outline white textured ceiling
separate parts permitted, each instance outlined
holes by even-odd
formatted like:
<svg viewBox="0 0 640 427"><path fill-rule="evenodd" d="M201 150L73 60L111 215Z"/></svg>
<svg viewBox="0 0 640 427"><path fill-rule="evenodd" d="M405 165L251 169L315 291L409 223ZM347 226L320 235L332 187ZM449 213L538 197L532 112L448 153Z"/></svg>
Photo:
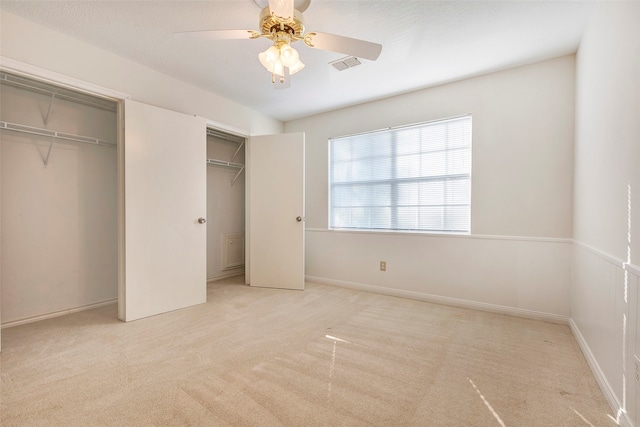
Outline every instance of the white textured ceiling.
<svg viewBox="0 0 640 427"><path fill-rule="evenodd" d="M360 66L340 72L327 64L345 55L307 48L301 42L294 44L307 68L290 78L284 88L271 84L271 75L258 63L257 54L271 45L268 40L194 41L171 36L174 31L217 29L257 29L260 8L253 0L205 1L24 1L0 0L0 8L122 56L285 121L493 71L569 54L576 51L593 3L576 1L429 1L311 0L304 12L305 29L357 38L383 44L382 54L376 62L363 60Z"/></svg>

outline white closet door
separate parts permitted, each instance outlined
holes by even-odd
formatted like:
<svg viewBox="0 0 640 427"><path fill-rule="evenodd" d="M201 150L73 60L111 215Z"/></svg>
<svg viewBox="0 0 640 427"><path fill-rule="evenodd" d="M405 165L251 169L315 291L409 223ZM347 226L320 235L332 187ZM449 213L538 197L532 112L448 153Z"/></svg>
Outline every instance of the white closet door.
<svg viewBox="0 0 640 427"><path fill-rule="evenodd" d="M125 104L124 181L124 238L125 256L123 292L124 310L120 310L122 320L129 321L206 302L206 224L199 223L198 218L206 218L206 123L203 119L127 100Z"/></svg>
<svg viewBox="0 0 640 427"><path fill-rule="evenodd" d="M250 137L247 154L248 204L248 254L249 274L248 281L252 286L291 289L304 289L305 238L304 211L305 170L304 133Z"/></svg>

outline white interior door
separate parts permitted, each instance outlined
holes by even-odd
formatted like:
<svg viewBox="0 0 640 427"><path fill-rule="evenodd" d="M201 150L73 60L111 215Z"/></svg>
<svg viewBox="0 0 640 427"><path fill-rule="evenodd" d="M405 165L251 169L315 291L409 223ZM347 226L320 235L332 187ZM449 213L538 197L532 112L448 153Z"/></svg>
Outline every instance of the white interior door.
<svg viewBox="0 0 640 427"><path fill-rule="evenodd" d="M120 308L120 319L130 321L206 302L206 225L197 220L206 217L206 123L204 119L126 100L125 105L124 176L124 272L124 282L120 294L124 299Z"/></svg>
<svg viewBox="0 0 640 427"><path fill-rule="evenodd" d="M303 133L251 137L248 143L247 158L247 198L248 216L247 239L248 251L247 262L249 267L247 281L251 286L293 289L304 289L304 238L305 234L304 215L305 161Z"/></svg>

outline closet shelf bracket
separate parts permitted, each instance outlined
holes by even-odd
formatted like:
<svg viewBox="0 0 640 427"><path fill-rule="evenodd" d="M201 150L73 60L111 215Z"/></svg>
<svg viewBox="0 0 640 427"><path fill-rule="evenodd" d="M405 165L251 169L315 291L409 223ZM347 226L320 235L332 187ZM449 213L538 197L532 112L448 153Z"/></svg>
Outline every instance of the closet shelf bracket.
<svg viewBox="0 0 640 427"><path fill-rule="evenodd" d="M235 176L231 183L231 185L233 185L237 179L244 170L244 166L242 166L242 167Z"/></svg>
<svg viewBox="0 0 640 427"><path fill-rule="evenodd" d="M55 99L56 94L54 93L52 93L48 109L46 114L43 118L44 125L47 126L48 124L49 117L52 109L53 103Z"/></svg>
<svg viewBox="0 0 640 427"><path fill-rule="evenodd" d="M41 155L43 162L43 166L45 169L48 165L48 163L52 149L54 139L52 136L50 139L49 145L46 156L42 156L42 153L40 153L40 149L38 145L36 144L38 151Z"/></svg>
<svg viewBox="0 0 640 427"><path fill-rule="evenodd" d="M48 165L48 162L50 157L53 145L54 137L55 136L51 136L46 156L42 156L42 153L40 153L40 147L36 144L38 151L41 155L43 162L43 166L45 169ZM54 91L51 95L48 108L46 113L43 118L43 122L46 128L48 125L48 123L51 112L56 95Z"/></svg>
<svg viewBox="0 0 640 427"><path fill-rule="evenodd" d="M243 140L239 145L237 149L232 157L231 161L233 161L237 155L244 145L245 141Z"/></svg>

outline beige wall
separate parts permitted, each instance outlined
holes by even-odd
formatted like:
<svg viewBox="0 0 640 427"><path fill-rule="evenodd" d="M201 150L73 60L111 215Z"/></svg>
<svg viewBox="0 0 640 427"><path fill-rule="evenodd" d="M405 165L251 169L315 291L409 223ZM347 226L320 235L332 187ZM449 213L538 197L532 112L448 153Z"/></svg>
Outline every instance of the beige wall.
<svg viewBox="0 0 640 427"><path fill-rule="evenodd" d="M571 295L571 315L572 327L595 374L621 425L640 425L640 382L636 377L640 363L640 203L640 2L611 2L598 4L578 51L577 62L574 222L574 279Z"/></svg>
<svg viewBox="0 0 640 427"><path fill-rule="evenodd" d="M633 209L640 200L640 30L639 3L622 3L615 5L601 6L594 14L594 19L581 44L578 56L576 106L575 197L574 234L575 239L625 261L630 247L632 264L640 265L640 238L632 238L629 246L627 238L629 223L635 232L633 237L640 236L640 209Z"/></svg>
<svg viewBox="0 0 640 427"><path fill-rule="evenodd" d="M569 312L570 261L572 228L573 133L575 72L575 56L567 56L552 60L487 75L285 123L286 132L304 131L306 135L307 205L307 274L314 280L432 299L450 298L449 302L463 301L519 310L523 313L568 317ZM467 114L473 115L473 142L471 236L463 237L327 231L328 215L327 141L330 137ZM379 272L378 262L387 260L387 272Z"/></svg>
<svg viewBox="0 0 640 427"><path fill-rule="evenodd" d="M244 234L245 230L245 172L240 173L233 185L232 182L238 173L238 169L207 165L207 279L212 280L244 272L244 267L229 270L225 270L223 264L223 239L225 234L233 234L237 233ZM207 157L227 161L231 161L234 154L239 147L239 143L231 142L209 136L207 146ZM245 150L242 146L233 162L243 164L245 160Z"/></svg>
<svg viewBox="0 0 640 427"><path fill-rule="evenodd" d="M574 56L557 59L432 88L286 123L286 132L305 131L307 143L307 227L327 228L327 140L331 137L467 114L473 114L473 156L471 226L473 234L570 238L572 234L572 184L574 77Z"/></svg>
<svg viewBox="0 0 640 427"><path fill-rule="evenodd" d="M46 169L43 160L47 153L52 138L2 130L2 173L1 177L2 197L2 255L1 320L3 324L14 321L115 299L117 295L117 210L116 148L54 139ZM2 85L0 92L0 116L3 121L93 137L113 143L117 141L116 113L58 99L53 100L47 125L43 121L52 97Z"/></svg>

